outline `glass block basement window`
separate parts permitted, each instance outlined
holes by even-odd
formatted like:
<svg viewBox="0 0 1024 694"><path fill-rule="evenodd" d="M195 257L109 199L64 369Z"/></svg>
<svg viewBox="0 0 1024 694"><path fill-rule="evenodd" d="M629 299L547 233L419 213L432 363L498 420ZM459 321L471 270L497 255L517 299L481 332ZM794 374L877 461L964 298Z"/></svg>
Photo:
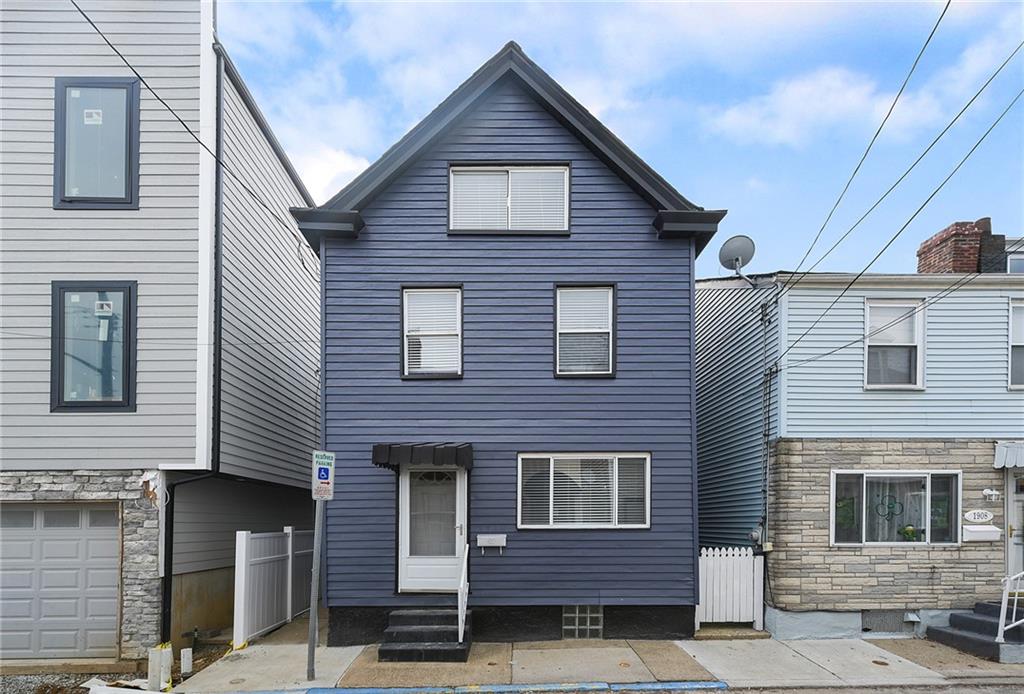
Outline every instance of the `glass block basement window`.
<svg viewBox="0 0 1024 694"><path fill-rule="evenodd" d="M603 608L599 605L569 605L563 607L562 635L564 639L580 639L593 638L598 639L603 638Z"/></svg>

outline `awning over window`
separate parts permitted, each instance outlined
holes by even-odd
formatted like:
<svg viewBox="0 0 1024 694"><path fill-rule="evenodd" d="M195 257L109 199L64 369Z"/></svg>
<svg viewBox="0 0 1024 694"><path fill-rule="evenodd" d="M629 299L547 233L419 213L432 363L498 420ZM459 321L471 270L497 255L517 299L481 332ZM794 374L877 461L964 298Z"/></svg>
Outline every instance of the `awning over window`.
<svg viewBox="0 0 1024 694"><path fill-rule="evenodd" d="M997 441L994 462L994 468L1024 468L1024 441Z"/></svg>
<svg viewBox="0 0 1024 694"><path fill-rule="evenodd" d="M418 465L459 466L469 470L473 465L473 452L471 443L430 443L374 444L372 454L372 461L374 465L392 470L397 472L402 465Z"/></svg>

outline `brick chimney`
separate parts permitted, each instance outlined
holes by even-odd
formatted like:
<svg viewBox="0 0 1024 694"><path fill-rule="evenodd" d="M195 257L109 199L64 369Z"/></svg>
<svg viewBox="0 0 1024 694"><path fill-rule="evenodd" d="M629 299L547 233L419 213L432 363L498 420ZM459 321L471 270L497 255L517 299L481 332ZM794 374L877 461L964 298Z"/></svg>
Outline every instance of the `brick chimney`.
<svg viewBox="0 0 1024 694"><path fill-rule="evenodd" d="M1003 237L993 237L991 230L991 218L985 217L972 222L955 222L922 243L917 251L918 263L917 273L970 273L982 271L1000 271L992 266L1002 248Z"/></svg>

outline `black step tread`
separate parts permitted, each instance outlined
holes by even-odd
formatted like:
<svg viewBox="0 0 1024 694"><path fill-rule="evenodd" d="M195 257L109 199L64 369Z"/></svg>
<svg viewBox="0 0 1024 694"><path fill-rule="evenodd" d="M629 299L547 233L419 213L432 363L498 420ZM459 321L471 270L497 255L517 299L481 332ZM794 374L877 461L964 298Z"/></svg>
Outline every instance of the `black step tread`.
<svg viewBox="0 0 1024 694"><path fill-rule="evenodd" d="M974 606L975 613L994 617L998 619L1001 609L1001 602L977 602ZM1018 599L1018 618L1024 617L1024 599ZM1012 597L1008 610L1008 622L1009 616L1012 611Z"/></svg>
<svg viewBox="0 0 1024 694"><path fill-rule="evenodd" d="M440 642L408 643L382 643L378 648L378 660L388 662L467 662L471 643L466 639L462 643Z"/></svg>
<svg viewBox="0 0 1024 694"><path fill-rule="evenodd" d="M995 638L998 632L999 618L995 616L973 612L952 612L950 616L950 626L966 631L970 631ZM1005 640L1019 642L1024 640L1024 625L1005 630Z"/></svg>
<svg viewBox="0 0 1024 694"><path fill-rule="evenodd" d="M927 630L927 638L986 659L998 661L1000 652L1000 644L996 643L993 636L984 636L980 634L952 627L930 626Z"/></svg>
<svg viewBox="0 0 1024 694"><path fill-rule="evenodd" d="M430 625L458 625L458 609L402 609L400 610L392 610L389 614L389 626ZM472 610L467 610L466 617L466 624L471 622Z"/></svg>
<svg viewBox="0 0 1024 694"><path fill-rule="evenodd" d="M387 627L384 632L384 641L391 643L454 642L458 642L458 625L400 625ZM468 634L470 629L466 628L464 636Z"/></svg>

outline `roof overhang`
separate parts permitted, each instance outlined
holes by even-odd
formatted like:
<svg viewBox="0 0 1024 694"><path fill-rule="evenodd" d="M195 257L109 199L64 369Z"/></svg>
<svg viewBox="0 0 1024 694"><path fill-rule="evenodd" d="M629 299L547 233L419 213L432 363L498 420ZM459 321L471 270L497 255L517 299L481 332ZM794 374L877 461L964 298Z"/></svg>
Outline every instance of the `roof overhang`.
<svg viewBox="0 0 1024 694"><path fill-rule="evenodd" d="M403 465L420 465L457 466L469 470L473 467L473 454L472 445L468 443L448 443L426 443L374 444L372 452L372 461L374 465L398 472Z"/></svg>
<svg viewBox="0 0 1024 694"><path fill-rule="evenodd" d="M314 252L319 256L322 238L357 239L361 229L365 226L361 215L354 211L338 211L314 207L304 208L293 208L289 210L298 223L300 232L310 245Z"/></svg>
<svg viewBox="0 0 1024 694"><path fill-rule="evenodd" d="M658 232L658 237L662 239L683 238L691 237L695 240L697 256L717 231L719 222L723 219L727 212L726 210L660 210L656 216L653 223Z"/></svg>

